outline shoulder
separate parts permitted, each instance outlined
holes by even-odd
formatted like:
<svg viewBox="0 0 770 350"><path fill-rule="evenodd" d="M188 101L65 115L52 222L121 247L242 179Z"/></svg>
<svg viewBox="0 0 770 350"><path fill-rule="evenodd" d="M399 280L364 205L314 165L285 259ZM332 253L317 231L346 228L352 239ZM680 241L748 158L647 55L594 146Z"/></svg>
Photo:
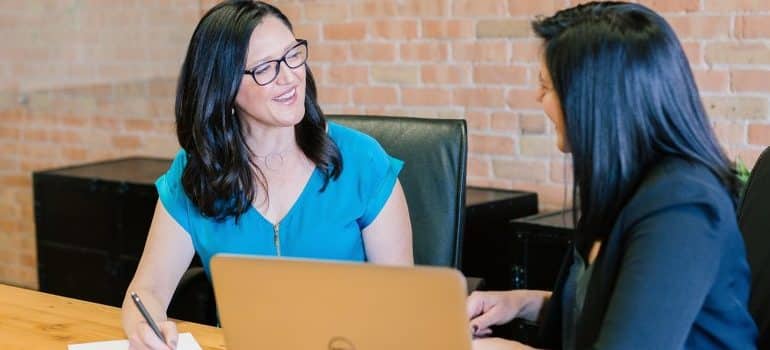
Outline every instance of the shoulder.
<svg viewBox="0 0 770 350"><path fill-rule="evenodd" d="M733 197L715 174L703 165L692 162L679 158L669 157L654 166L638 187L631 199L621 212L621 217L625 222L630 224L650 215L664 211L670 208L683 207L694 207L710 220L718 220L734 218L735 214L735 203Z"/></svg>
<svg viewBox="0 0 770 350"><path fill-rule="evenodd" d="M185 150L183 149L179 149L179 150L174 157L172 164L171 163L171 168L175 168L175 167L179 168L184 169L187 163L187 154Z"/></svg>
<svg viewBox="0 0 770 350"><path fill-rule="evenodd" d="M170 185L174 184L180 181L181 176L187 164L187 155L184 149L180 149L175 155L170 164L168 170L158 179L166 182Z"/></svg>
<svg viewBox="0 0 770 350"><path fill-rule="evenodd" d="M362 132L343 125L332 122L328 122L328 134L338 147L344 158L352 158L366 157L370 158L376 156L383 156L385 153L378 141L371 136Z"/></svg>
<svg viewBox="0 0 770 350"><path fill-rule="evenodd" d="M170 165L168 170L159 178L162 182L166 182L167 185L174 187L181 187L181 178L187 164L187 154L184 149L180 149L176 154L173 159Z"/></svg>

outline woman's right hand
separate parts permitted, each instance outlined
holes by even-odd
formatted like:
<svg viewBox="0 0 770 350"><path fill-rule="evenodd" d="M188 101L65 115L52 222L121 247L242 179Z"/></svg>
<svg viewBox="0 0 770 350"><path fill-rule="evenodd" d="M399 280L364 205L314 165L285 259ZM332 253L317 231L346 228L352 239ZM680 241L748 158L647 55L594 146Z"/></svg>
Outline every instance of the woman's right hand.
<svg viewBox="0 0 770 350"><path fill-rule="evenodd" d="M484 292L474 291L468 298L466 303L468 315L471 321L471 325L474 335L489 333L489 327L493 325L503 324L508 322L517 316L524 303L515 291L493 292L494 291Z"/></svg>
<svg viewBox="0 0 770 350"><path fill-rule="evenodd" d="M468 297L466 306L472 329L473 334L479 336L487 335L491 333L490 326L502 324L506 323L517 317L532 320L537 319L544 301L550 298L551 293L546 291L532 290L511 290L513 291L491 292L474 292Z"/></svg>
<svg viewBox="0 0 770 350"><path fill-rule="evenodd" d="M129 346L129 350L175 350L178 340L178 332L174 323L170 321L166 321L158 322L158 327L165 338L167 342L165 343L156 335L146 322L142 321L138 324L137 324L133 333L128 335Z"/></svg>

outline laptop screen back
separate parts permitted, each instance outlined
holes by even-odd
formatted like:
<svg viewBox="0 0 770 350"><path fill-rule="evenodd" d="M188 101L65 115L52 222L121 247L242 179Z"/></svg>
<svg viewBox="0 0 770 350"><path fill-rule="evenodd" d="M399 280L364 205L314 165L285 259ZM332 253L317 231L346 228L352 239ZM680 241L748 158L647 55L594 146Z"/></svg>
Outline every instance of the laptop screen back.
<svg viewBox="0 0 770 350"><path fill-rule="evenodd" d="M220 319L224 332L228 350L265 349L402 350L421 349L469 350L471 346L470 329L465 310L466 283L459 272L447 268L425 267L396 267L367 264L267 258L231 255L217 255L212 259L211 268Z"/></svg>

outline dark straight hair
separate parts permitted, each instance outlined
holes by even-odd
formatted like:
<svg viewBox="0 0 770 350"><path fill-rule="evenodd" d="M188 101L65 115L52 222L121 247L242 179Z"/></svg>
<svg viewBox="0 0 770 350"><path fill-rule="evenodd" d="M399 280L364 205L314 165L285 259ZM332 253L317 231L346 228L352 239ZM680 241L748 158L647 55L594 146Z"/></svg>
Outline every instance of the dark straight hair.
<svg viewBox="0 0 770 350"><path fill-rule="evenodd" d="M230 217L237 218L249 208L255 197L258 185L264 190L267 185L261 170L254 161L254 156L246 142L246 127L234 111L235 99L242 79L252 79L243 73L251 34L266 16L275 16L293 31L290 21L280 10L273 6L260 1L224 1L213 7L202 17L192 36L178 82L175 108L177 135L181 146L186 152L188 160L182 176L183 190L203 215L220 221ZM326 132L326 121L317 101L316 85L310 69L306 66L305 116L295 127L296 141L300 149L316 166L324 176L323 190L331 179L336 179L342 171L342 159L338 149Z"/></svg>
<svg viewBox="0 0 770 350"><path fill-rule="evenodd" d="M584 254L594 241L606 239L620 211L627 203L650 168L665 157L672 156L705 166L716 175L735 198L737 191L737 179L713 132L701 101L687 58L673 30L661 16L639 4L619 2L591 2L561 11L550 17L538 19L532 23L535 33L544 40L544 60L563 110L566 137L571 149L575 185L573 192L578 247Z"/></svg>

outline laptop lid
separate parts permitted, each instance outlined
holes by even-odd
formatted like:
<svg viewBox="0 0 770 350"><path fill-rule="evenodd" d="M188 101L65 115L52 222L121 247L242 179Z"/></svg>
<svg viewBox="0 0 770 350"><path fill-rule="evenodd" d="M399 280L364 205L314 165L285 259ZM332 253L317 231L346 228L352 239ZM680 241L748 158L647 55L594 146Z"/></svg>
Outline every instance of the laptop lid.
<svg viewBox="0 0 770 350"><path fill-rule="evenodd" d="M228 350L272 349L385 350L399 349L404 350L442 349L447 350L471 350L470 328L465 309L466 287L465 281L459 272L448 268L428 267L398 267L369 264L295 259L282 259L222 254L212 257L211 269L219 315Z"/></svg>

